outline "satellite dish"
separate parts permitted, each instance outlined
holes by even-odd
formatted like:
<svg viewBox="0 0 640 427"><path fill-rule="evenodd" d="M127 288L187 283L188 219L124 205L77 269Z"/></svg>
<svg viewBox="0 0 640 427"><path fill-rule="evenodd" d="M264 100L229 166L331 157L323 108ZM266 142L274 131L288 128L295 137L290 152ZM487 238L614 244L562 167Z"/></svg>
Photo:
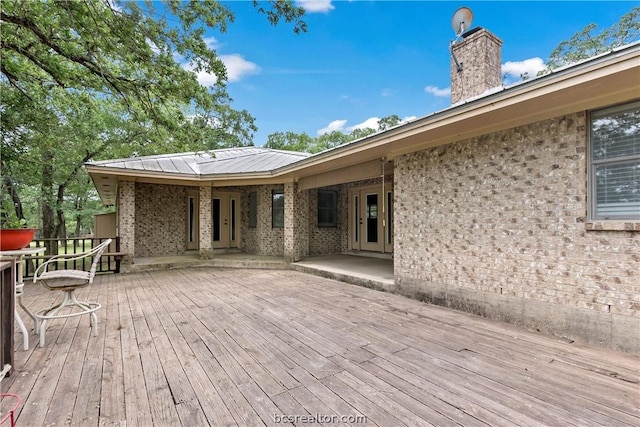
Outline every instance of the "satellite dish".
<svg viewBox="0 0 640 427"><path fill-rule="evenodd" d="M471 27L473 16L472 10L466 7L462 7L458 9L453 13L451 24L456 36L460 36L462 34Z"/></svg>

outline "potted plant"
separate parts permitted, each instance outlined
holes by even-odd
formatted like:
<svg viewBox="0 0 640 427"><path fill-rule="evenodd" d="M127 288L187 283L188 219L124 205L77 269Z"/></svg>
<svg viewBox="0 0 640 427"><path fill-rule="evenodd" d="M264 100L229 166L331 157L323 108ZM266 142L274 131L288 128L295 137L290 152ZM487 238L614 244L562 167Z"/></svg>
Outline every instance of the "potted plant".
<svg viewBox="0 0 640 427"><path fill-rule="evenodd" d="M18 217L13 209L8 209L4 208L0 210L0 221L1 225L0 232L0 250L5 251L21 249L29 245L29 244L33 239L37 230L36 228L28 228L26 220Z"/></svg>

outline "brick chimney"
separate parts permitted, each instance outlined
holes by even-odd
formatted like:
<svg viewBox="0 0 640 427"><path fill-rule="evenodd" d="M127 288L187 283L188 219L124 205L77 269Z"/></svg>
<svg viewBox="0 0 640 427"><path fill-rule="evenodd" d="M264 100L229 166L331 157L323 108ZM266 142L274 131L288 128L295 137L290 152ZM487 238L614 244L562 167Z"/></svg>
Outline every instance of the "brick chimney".
<svg viewBox="0 0 640 427"><path fill-rule="evenodd" d="M462 35L462 40L452 45L451 66L451 102L454 104L482 94L488 90L502 85L501 64L501 53L502 41L493 34L483 28L475 28Z"/></svg>

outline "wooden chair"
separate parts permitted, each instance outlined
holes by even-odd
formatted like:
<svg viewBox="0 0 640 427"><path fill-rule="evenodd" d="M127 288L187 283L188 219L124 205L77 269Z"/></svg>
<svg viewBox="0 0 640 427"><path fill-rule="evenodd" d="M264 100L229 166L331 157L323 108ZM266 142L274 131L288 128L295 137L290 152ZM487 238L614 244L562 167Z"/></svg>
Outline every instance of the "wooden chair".
<svg viewBox="0 0 640 427"><path fill-rule="evenodd" d="M36 326L40 339L40 346L44 348L47 322L53 319L64 318L90 314L90 324L94 336L97 336L98 319L95 312L101 307L100 303L79 301L76 297L75 290L86 286L92 283L96 272L98 261L113 239L108 239L87 252L76 254L63 254L54 256L38 267L34 275L34 283L40 282L47 288L53 291L60 291L64 293L62 302L51 307L34 313L40 324ZM50 266L54 265L58 267L57 263L66 263L75 261L74 266L80 260L94 258L89 271L73 269L55 269L49 270ZM70 306L70 310L61 311Z"/></svg>

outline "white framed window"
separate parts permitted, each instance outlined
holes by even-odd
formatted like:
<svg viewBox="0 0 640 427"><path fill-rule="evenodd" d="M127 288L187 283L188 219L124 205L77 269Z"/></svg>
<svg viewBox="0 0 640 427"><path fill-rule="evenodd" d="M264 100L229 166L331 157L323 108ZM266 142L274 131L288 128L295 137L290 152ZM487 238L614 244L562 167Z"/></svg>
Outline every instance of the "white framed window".
<svg viewBox="0 0 640 427"><path fill-rule="evenodd" d="M591 112L590 117L590 191L590 219L595 220L640 220L640 100L631 103Z"/></svg>

